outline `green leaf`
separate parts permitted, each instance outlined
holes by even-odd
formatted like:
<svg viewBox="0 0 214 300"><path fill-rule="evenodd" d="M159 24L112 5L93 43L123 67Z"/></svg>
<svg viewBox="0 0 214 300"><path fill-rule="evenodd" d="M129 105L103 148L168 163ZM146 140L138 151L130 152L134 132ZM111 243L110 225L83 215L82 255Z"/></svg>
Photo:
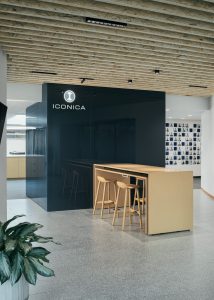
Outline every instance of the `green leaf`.
<svg viewBox="0 0 214 300"><path fill-rule="evenodd" d="M37 278L37 274L34 268L30 263L28 258L26 258L28 257L24 258L24 271L23 271L26 281L28 281L30 284L35 285L36 283Z"/></svg>
<svg viewBox="0 0 214 300"><path fill-rule="evenodd" d="M45 237L39 236L35 234L34 234L31 239L33 241L39 243L46 243L51 242L58 245L61 245L61 243L53 241L53 238L51 237Z"/></svg>
<svg viewBox="0 0 214 300"><path fill-rule="evenodd" d="M24 259L22 255L18 252L15 255L15 256L13 260L11 271L11 277L10 275L11 284L14 285L20 278L22 274L24 266Z"/></svg>
<svg viewBox="0 0 214 300"><path fill-rule="evenodd" d="M24 227L19 233L19 236L22 238L27 236L31 234L37 230L43 227L43 225L35 223L31 223L33 224L29 224Z"/></svg>
<svg viewBox="0 0 214 300"><path fill-rule="evenodd" d="M6 279L5 282L10 276L10 262L8 257L7 254L6 254L2 251L0 251L0 271L1 283L2 281L2 280Z"/></svg>
<svg viewBox="0 0 214 300"><path fill-rule="evenodd" d="M46 257L42 257L39 259L45 262L49 263L49 261Z"/></svg>
<svg viewBox="0 0 214 300"><path fill-rule="evenodd" d="M13 221L18 218L25 216L26 215L17 215L15 216L4 223L3 222L3 226L2 224L3 231L5 231L8 225Z"/></svg>
<svg viewBox="0 0 214 300"><path fill-rule="evenodd" d="M33 257L29 257L29 260L30 262L33 266L37 273L45 277L49 277L54 276L54 271L40 263L37 259Z"/></svg>
<svg viewBox="0 0 214 300"><path fill-rule="evenodd" d="M31 243L27 242L25 242L19 241L18 244L20 248L24 253L26 255L32 248L32 247Z"/></svg>
<svg viewBox="0 0 214 300"><path fill-rule="evenodd" d="M0 222L0 244L4 239L4 235L3 226L2 222Z"/></svg>
<svg viewBox="0 0 214 300"><path fill-rule="evenodd" d="M14 250L16 246L17 242L16 240L11 239L7 239L5 242L5 252L9 252Z"/></svg>
<svg viewBox="0 0 214 300"><path fill-rule="evenodd" d="M31 249L32 250L28 252L28 256L31 256L37 258L42 258L51 253L46 249L42 247L35 247Z"/></svg>
<svg viewBox="0 0 214 300"><path fill-rule="evenodd" d="M21 223L20 223L14 226L7 229L6 232L7 236L12 236L17 235L20 230L27 225L31 224L28 222L23 222Z"/></svg>

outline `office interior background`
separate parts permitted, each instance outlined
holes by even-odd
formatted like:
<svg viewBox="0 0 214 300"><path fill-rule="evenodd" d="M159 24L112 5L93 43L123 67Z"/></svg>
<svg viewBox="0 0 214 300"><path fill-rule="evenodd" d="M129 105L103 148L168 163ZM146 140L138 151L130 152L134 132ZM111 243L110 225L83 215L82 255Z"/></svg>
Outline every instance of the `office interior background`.
<svg viewBox="0 0 214 300"><path fill-rule="evenodd" d="M163 0L141 1L82 0L78 1L0 1L0 101L8 106L7 119L0 148L0 220L4 220L16 214L26 214L26 219L44 224L43 233L57 238L63 246L50 245L51 261L57 275L50 279L39 278L37 285L30 287L30 299L213 299L214 293L213 283L214 217L214 155L214 65L213 26L214 6L213 1L192 0L174 1ZM170 170L193 171L193 230L149 236L140 231L137 223L122 232L119 227L111 228L111 214L102 220L97 215L92 216L93 197L92 168L96 162L125 163L136 163L164 167ZM73 197L71 190L66 187L66 161L81 165L87 159L87 171L81 173L87 180L82 183L83 189ZM86 112L54 108L53 105L64 105L63 94L67 90L74 90L79 104L87 106ZM47 160L32 159L31 155L43 153ZM81 132L75 129L80 122L82 127ZM39 128L39 134L32 134ZM49 129L44 134L43 128Z"/></svg>

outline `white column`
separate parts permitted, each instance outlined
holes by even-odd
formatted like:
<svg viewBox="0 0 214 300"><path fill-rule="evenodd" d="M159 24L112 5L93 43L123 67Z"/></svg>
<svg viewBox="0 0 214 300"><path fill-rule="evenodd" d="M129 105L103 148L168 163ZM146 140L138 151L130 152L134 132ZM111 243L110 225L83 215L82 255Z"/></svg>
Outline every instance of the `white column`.
<svg viewBox="0 0 214 300"><path fill-rule="evenodd" d="M213 196L214 196L214 95L210 100L210 109L202 114L201 127L202 131L201 142L201 187L208 193Z"/></svg>
<svg viewBox="0 0 214 300"><path fill-rule="evenodd" d="M1 143L0 148L0 220L6 220L7 216L7 195L6 190L7 192L6 185L6 129L5 127L3 134ZM0 101L5 104L6 104L7 100L6 96L7 88L7 62L5 53L0 49Z"/></svg>

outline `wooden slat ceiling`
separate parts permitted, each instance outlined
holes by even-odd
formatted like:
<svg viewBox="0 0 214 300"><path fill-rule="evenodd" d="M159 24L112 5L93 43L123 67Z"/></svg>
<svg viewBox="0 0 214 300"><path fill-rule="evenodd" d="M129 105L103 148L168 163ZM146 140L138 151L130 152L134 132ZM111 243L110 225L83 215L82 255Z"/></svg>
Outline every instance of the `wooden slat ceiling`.
<svg viewBox="0 0 214 300"><path fill-rule="evenodd" d="M208 96L214 94L214 0L207 1L197 0L97 0L46 0L42 1L22 0L0 0L0 46L8 55L8 82L27 82L31 83L54 82L80 84L80 78L90 78L94 80L85 80L84 85L131 88L138 89L164 91L175 94ZM127 27L119 28L90 24L85 22L86 17L96 18L127 23ZM31 71L48 72L58 74L36 74ZM160 70L160 75L155 74L153 70ZM188 87L192 85L201 87ZM130 78L132 83L127 83Z"/></svg>

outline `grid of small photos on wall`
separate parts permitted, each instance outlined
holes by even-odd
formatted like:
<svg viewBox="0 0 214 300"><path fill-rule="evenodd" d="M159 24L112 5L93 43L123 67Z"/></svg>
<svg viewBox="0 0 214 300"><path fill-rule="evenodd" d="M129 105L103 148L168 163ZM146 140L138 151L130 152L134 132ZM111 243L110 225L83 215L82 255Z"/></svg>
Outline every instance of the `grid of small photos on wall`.
<svg viewBox="0 0 214 300"><path fill-rule="evenodd" d="M201 127L200 123L193 123L191 122L187 123L171 122L167 122L166 125L166 136L165 140L166 146L166 166L171 165L179 166L184 165L188 166L195 165L200 165L201 161L200 145L201 139Z"/></svg>

